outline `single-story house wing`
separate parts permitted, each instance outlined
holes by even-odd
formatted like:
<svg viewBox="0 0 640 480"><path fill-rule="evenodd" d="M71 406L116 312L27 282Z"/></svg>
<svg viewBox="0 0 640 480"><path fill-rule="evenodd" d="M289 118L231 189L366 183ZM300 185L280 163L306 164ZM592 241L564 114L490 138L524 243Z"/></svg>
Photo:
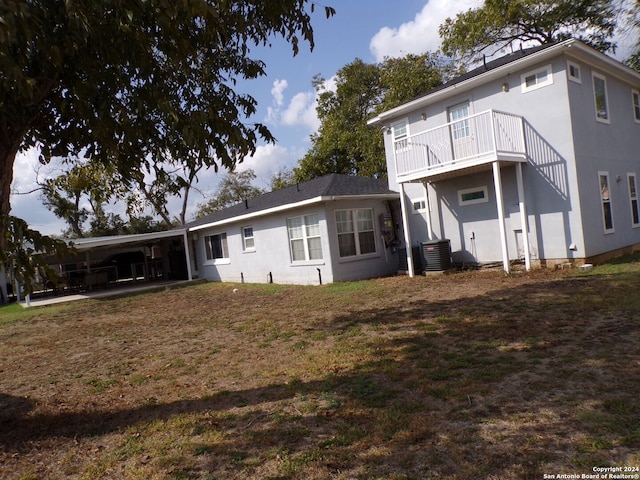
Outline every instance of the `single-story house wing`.
<svg viewBox="0 0 640 480"><path fill-rule="evenodd" d="M334 174L257 196L182 226L187 231L193 277L216 281L235 282L309 284L327 283L383 276L397 272L398 266L397 242L400 218L399 193L389 190L386 180Z"/></svg>

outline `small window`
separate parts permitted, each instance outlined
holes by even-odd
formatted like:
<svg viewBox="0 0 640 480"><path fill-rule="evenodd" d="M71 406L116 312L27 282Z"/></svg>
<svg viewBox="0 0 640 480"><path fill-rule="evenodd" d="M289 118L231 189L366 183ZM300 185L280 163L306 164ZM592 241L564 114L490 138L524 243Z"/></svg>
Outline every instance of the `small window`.
<svg viewBox="0 0 640 480"><path fill-rule="evenodd" d="M577 83L581 83L581 73L580 66L574 62L568 61L567 64L567 71L569 80L570 80Z"/></svg>
<svg viewBox="0 0 640 480"><path fill-rule="evenodd" d="M418 214L426 210L426 201L421 199L413 202L413 213Z"/></svg>
<svg viewBox="0 0 640 480"><path fill-rule="evenodd" d="M288 234L290 243L291 255L292 261L296 262L300 261L319 260L323 259L322 252L319 218L319 214L312 214L287 219Z"/></svg>
<svg viewBox="0 0 640 480"><path fill-rule="evenodd" d="M473 188L461 190L458 191L458 195L459 205L461 206L488 202L488 193L487 186L482 186Z"/></svg>
<svg viewBox="0 0 640 480"><path fill-rule="evenodd" d="M375 232L374 228L373 213L373 209L359 209L355 210L341 210L335 212L339 251L339 257L348 257L372 254L376 252Z"/></svg>
<svg viewBox="0 0 640 480"><path fill-rule="evenodd" d="M640 211L638 201L637 191L636 184L636 175L633 173L628 173L628 183L631 213L632 226L636 227L640 226Z"/></svg>
<svg viewBox="0 0 640 480"><path fill-rule="evenodd" d="M636 90L632 90L632 103L634 118L635 123L640 123L640 92Z"/></svg>
<svg viewBox="0 0 640 480"><path fill-rule="evenodd" d="M610 123L609 115L608 111L609 111L607 95L606 78L596 73L593 73L593 84L595 107L596 120L603 123Z"/></svg>
<svg viewBox="0 0 640 480"><path fill-rule="evenodd" d="M226 233L213 235L204 237L205 249L206 257L207 261L215 261L229 258Z"/></svg>
<svg viewBox="0 0 640 480"><path fill-rule="evenodd" d="M522 91L524 93L552 84L553 80L551 65L546 65L546 66L530 72L521 75Z"/></svg>
<svg viewBox="0 0 640 480"><path fill-rule="evenodd" d="M611 233L614 231L610 193L609 184L609 176L607 172L599 172L599 185L602 209L603 221L604 229L605 233Z"/></svg>
<svg viewBox="0 0 640 480"><path fill-rule="evenodd" d="M255 251L255 245L253 229L251 226L242 228L243 250L246 251Z"/></svg>
<svg viewBox="0 0 640 480"><path fill-rule="evenodd" d="M393 137L395 141L406 139L408 135L408 123L406 120L402 120L393 124L392 127Z"/></svg>

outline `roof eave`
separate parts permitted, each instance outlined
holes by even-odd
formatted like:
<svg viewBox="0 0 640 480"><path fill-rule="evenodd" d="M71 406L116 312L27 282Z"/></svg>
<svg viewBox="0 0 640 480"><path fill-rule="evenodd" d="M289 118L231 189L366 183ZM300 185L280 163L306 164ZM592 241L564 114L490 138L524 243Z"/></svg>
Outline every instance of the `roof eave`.
<svg viewBox="0 0 640 480"><path fill-rule="evenodd" d="M453 95L464 92L493 79L504 76L506 72L521 69L557 55L558 53L575 46L584 52L597 53L619 67L620 63L594 50L577 40L569 39L523 57L456 84L419 98L382 113L368 121L367 125L382 125L387 121L407 114L421 107L427 106Z"/></svg>
<svg viewBox="0 0 640 480"><path fill-rule="evenodd" d="M147 241L179 236L183 236L186 231L186 229L179 228L166 231L110 237L74 239L66 240L71 245L78 251L88 250L92 248L118 245L143 242L149 242Z"/></svg>
<svg viewBox="0 0 640 480"><path fill-rule="evenodd" d="M349 200L362 200L375 199L390 200L399 198L399 193L392 192L381 194L353 195L341 195L319 196L302 201L261 210L243 215L236 216L192 227L187 230L193 232L209 228L217 227L229 224L252 219L261 216L277 213L302 207L330 201Z"/></svg>

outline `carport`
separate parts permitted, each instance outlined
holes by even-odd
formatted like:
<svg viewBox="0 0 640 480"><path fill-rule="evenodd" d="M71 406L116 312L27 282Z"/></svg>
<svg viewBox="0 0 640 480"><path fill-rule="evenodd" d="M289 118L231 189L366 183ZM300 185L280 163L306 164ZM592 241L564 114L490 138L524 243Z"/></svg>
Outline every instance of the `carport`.
<svg viewBox="0 0 640 480"><path fill-rule="evenodd" d="M105 290L139 288L144 284L162 283L192 280L192 276L189 247L186 228L142 234L74 239L68 242L76 251L61 260L52 258L50 266L59 273L60 282L55 285L43 285L42 289L34 293L33 298L82 294ZM27 298L27 305L32 300Z"/></svg>

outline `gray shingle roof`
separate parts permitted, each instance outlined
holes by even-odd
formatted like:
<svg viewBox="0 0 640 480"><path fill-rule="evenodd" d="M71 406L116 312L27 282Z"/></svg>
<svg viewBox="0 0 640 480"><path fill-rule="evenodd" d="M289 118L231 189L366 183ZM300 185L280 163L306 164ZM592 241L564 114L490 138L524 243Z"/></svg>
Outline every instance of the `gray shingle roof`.
<svg viewBox="0 0 640 480"><path fill-rule="evenodd" d="M262 195L234 205L186 224L182 228L192 228L218 222L239 216L258 212L276 207L292 204L319 197L346 196L397 195L399 193L389 190L387 180L336 174L331 174L279 190L267 193Z"/></svg>
<svg viewBox="0 0 640 480"><path fill-rule="evenodd" d="M517 50L514 52L490 61L485 61L482 65L452 79L449 81L417 97L415 99L424 97L457 84L474 77L478 76L491 70L495 69L532 54L558 44L555 42Z"/></svg>

